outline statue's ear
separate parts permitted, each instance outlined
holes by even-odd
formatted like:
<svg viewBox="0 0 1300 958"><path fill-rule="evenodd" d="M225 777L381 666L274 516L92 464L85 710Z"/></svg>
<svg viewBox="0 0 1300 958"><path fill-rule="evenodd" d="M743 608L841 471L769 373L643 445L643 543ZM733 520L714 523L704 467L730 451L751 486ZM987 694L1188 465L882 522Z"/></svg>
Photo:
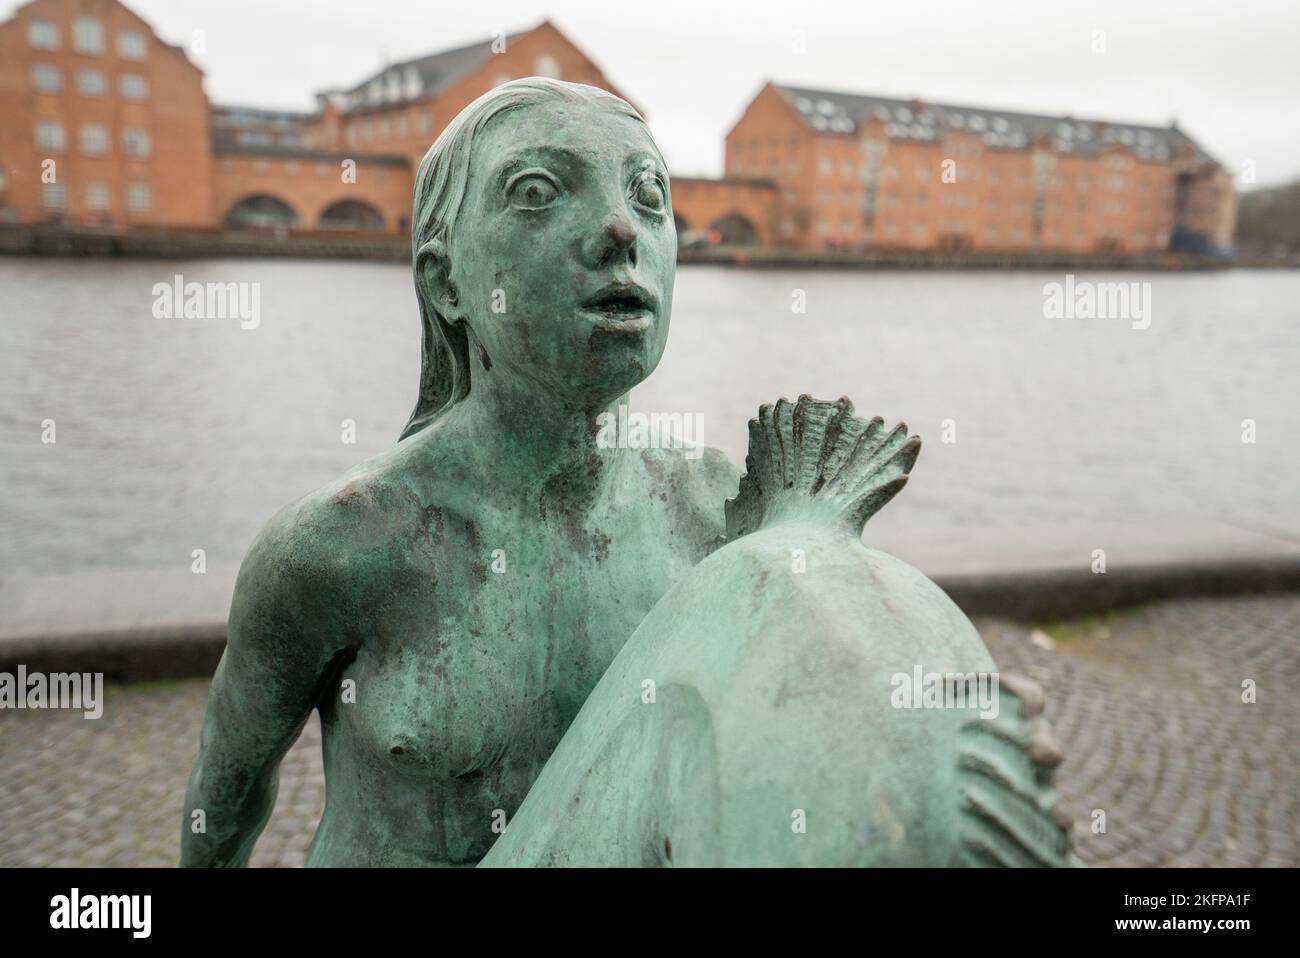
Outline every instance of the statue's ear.
<svg viewBox="0 0 1300 958"><path fill-rule="evenodd" d="M416 274L427 301L450 321L455 321L454 307L458 304L458 297L450 276L450 262L446 244L440 236L426 242L419 248L416 258Z"/></svg>

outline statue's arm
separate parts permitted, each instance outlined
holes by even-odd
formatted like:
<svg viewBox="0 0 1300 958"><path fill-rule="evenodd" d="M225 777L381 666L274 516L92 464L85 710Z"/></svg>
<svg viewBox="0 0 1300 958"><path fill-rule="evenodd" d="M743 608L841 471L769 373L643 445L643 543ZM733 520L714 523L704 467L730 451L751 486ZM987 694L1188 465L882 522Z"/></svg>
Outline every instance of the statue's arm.
<svg viewBox="0 0 1300 958"><path fill-rule="evenodd" d="M327 564L313 559L290 523L275 519L259 538L240 569L229 618L227 645L212 682L198 756L189 780L182 826L181 865L196 867L243 867L273 808L277 790L279 765L347 656L339 632L332 627L328 583L336 578Z"/></svg>

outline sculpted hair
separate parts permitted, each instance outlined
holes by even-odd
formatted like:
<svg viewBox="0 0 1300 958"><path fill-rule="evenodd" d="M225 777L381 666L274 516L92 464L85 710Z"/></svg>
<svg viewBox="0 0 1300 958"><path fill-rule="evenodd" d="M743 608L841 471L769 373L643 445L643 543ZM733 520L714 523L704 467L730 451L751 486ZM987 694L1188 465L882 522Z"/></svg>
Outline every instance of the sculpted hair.
<svg viewBox="0 0 1300 958"><path fill-rule="evenodd" d="M415 180L412 221L413 270L422 328L422 359L419 392L415 408L400 438L410 437L469 395L471 383L468 337L464 324L449 323L427 290L421 274L423 261L430 255L448 256L453 232L466 192L475 141L490 121L512 109L551 102L589 103L645 121L629 103L608 92L591 86L538 77L530 77L504 83L476 99L450 122L423 157Z"/></svg>

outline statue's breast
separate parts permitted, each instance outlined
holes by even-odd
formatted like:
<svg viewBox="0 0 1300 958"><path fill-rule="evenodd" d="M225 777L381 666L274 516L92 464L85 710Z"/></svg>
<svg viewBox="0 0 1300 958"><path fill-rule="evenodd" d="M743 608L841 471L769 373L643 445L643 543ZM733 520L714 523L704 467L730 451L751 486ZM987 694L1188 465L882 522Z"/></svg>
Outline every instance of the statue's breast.
<svg viewBox="0 0 1300 958"><path fill-rule="evenodd" d="M669 543L646 542L609 522L576 533L446 517L430 525L438 534L409 551L395 567L390 560L366 573L384 584L368 593L362 645L341 678L352 685L355 702L347 703L341 688L339 705L327 719L326 735L343 734L336 744L364 754L366 762L434 781L539 770L619 649L687 562Z"/></svg>
<svg viewBox="0 0 1300 958"><path fill-rule="evenodd" d="M563 730L553 699L535 679L534 656L518 636L503 632L472 634L464 624L443 622L432 633L381 649L363 650L342 677L355 682L356 704L342 704L336 712L340 725L372 762L402 774L438 781L500 774L507 766L544 761Z"/></svg>

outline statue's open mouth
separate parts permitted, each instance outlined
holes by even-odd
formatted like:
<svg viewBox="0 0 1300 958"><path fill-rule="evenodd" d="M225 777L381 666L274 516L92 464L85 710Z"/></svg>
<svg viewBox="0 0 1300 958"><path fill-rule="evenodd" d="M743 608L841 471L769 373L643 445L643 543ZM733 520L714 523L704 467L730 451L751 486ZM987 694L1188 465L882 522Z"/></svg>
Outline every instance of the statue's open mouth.
<svg viewBox="0 0 1300 958"><path fill-rule="evenodd" d="M583 310L595 314L602 319L622 324L644 319L647 325L657 309L657 300L649 291L639 285L615 283L603 288L582 303Z"/></svg>

